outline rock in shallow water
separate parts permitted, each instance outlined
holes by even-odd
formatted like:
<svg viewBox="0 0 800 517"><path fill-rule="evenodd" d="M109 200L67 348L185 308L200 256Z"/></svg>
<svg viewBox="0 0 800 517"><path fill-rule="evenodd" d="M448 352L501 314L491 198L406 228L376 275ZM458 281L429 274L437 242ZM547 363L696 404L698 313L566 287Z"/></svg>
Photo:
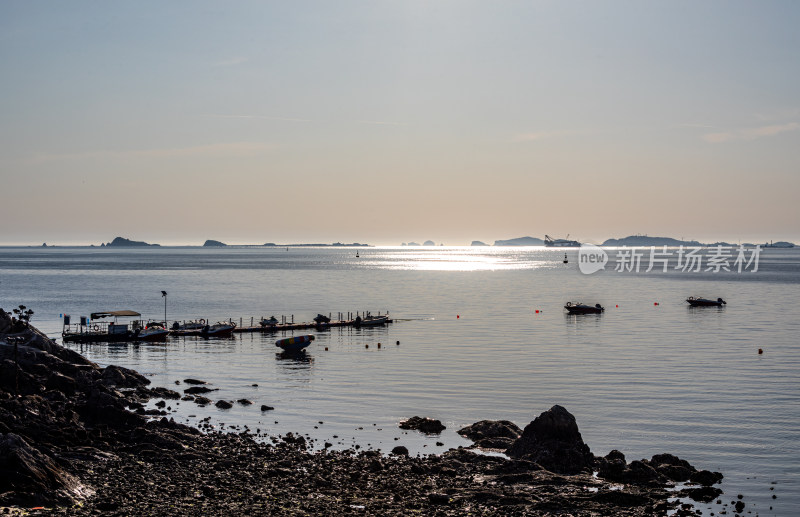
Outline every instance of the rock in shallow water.
<svg viewBox="0 0 800 517"><path fill-rule="evenodd" d="M493 449L506 450L512 445L514 441L520 437L522 431L515 423L505 420L482 420L457 431L457 433L475 442L475 447L486 449Z"/></svg>
<svg viewBox="0 0 800 517"><path fill-rule="evenodd" d="M446 428L439 420L414 416L407 420L400 422L399 426L401 429L418 430L427 434L438 434Z"/></svg>
<svg viewBox="0 0 800 517"><path fill-rule="evenodd" d="M186 394L197 394L206 393L217 390L215 389L209 388L202 386L194 386L184 390L185 395Z"/></svg>
<svg viewBox="0 0 800 517"><path fill-rule="evenodd" d="M392 449L392 454L399 455L408 456L409 452L407 448L404 446L397 446Z"/></svg>
<svg viewBox="0 0 800 517"><path fill-rule="evenodd" d="M511 458L524 458L537 463L550 471L562 474L574 474L591 469L594 463L594 457L589 448L583 441L574 416L561 406L555 405L549 410L544 412L526 426L521 435L506 452Z"/></svg>
<svg viewBox="0 0 800 517"><path fill-rule="evenodd" d="M515 424L507 420L482 420L458 430L458 434L474 441L478 441L487 438L507 438L518 439L523 431Z"/></svg>

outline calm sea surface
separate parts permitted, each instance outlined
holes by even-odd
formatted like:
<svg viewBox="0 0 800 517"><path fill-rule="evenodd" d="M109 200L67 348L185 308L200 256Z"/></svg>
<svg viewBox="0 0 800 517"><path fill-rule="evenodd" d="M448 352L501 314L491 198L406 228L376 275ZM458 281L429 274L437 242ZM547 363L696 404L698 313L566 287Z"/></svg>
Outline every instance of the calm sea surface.
<svg viewBox="0 0 800 517"><path fill-rule="evenodd" d="M237 334L229 339L171 338L166 345L69 345L100 365L115 364L139 370L157 386L183 390L175 382L192 376L213 384L212 400L248 398L255 404L225 410L169 400L173 418L192 425L207 417L218 428L278 433L299 432L340 449L357 445L388 450L401 443L417 454L437 453L468 443L454 431L481 419L509 419L523 427L541 412L558 403L574 414L584 439L596 455L621 449L629 461L664 452L676 454L698 467L724 472L723 503L741 494L754 515L800 516L800 250L763 249L756 272L676 272L674 256L668 273L645 272L647 252L640 273L614 271L615 250L606 270L589 276L578 272L576 250L569 250L570 264L562 264L564 251L540 248L360 248L319 248L234 248L189 248L119 249L83 248L0 248L0 306L8 310L22 303L35 310L32 323L60 342L63 313L76 317L103 310L134 309L146 318L163 319L165 289L168 320L241 318L244 324L273 315L308 322L318 313L389 311L396 321L387 327L303 332L317 335L303 360L278 357L274 341L285 334ZM398 421L416 415L438 418L448 427L439 438L398 430ZM599 316L567 316L562 306L569 300L603 304L607 311ZM691 295L728 300L726 308L689 309L684 299ZM721 507L699 504L707 515ZM261 404L276 407L262 414Z"/></svg>

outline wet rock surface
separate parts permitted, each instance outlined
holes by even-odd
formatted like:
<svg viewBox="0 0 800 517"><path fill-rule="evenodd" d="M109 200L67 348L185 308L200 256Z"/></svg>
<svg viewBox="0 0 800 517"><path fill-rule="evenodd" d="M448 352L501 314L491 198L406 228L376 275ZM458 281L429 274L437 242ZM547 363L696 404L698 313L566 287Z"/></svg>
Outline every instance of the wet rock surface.
<svg viewBox="0 0 800 517"><path fill-rule="evenodd" d="M458 434L475 442L476 447L484 449L499 449L506 450L521 436L522 431L515 423L505 420L482 420L458 430Z"/></svg>
<svg viewBox="0 0 800 517"><path fill-rule="evenodd" d="M556 405L540 415L524 428L522 435L512 444L506 452L511 458L523 458L532 461L553 472L564 474L576 474L590 471L594 464L594 457L589 448L583 441L574 416L561 406Z"/></svg>
<svg viewBox="0 0 800 517"><path fill-rule="evenodd" d="M237 433L202 432L166 418L148 419L139 414L150 397L164 399L168 393L147 386L146 379L127 369L99 367L32 330L26 330L0 338L0 506L48 506L48 513L71 515L452 515L614 515L625 516L664 515L671 507L668 476L681 477L694 468L675 457L661 457L639 462L654 472L653 481L624 483L595 476L577 461L586 462L588 450L576 428L561 410L536 418L510 448L518 452L511 458L478 454L460 447L436 456L413 457L399 444L393 455L372 450L312 451L303 436L291 433L263 444L246 431ZM476 423L463 433L476 439L512 439L514 426ZM597 459L613 477L633 469L620 453ZM22 336L16 360L8 337ZM20 330L0 313L0 328ZM557 451L566 451L570 462L557 461ZM718 489L701 488L705 498Z"/></svg>
<svg viewBox="0 0 800 517"><path fill-rule="evenodd" d="M447 428L438 420L424 417L414 416L404 421L400 422L399 426L401 429L416 430L426 434L440 434L442 430Z"/></svg>

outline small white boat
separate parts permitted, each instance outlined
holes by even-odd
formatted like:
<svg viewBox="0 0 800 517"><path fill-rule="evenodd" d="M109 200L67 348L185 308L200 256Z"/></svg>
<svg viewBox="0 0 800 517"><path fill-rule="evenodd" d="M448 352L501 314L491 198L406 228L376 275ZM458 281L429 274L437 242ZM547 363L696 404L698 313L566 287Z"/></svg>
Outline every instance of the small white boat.
<svg viewBox="0 0 800 517"><path fill-rule="evenodd" d="M297 352L301 351L311 343L315 339L315 335L303 335L299 336L295 336L278 340L274 343L285 352Z"/></svg>
<svg viewBox="0 0 800 517"><path fill-rule="evenodd" d="M359 316L355 319L354 324L356 327L363 326L374 326L383 325L389 321L389 314L381 316L376 316L368 315L363 318Z"/></svg>
<svg viewBox="0 0 800 517"><path fill-rule="evenodd" d="M213 337L230 336L233 332L236 327L236 324L229 322L218 322L212 325L207 325L200 330L200 335L204 337Z"/></svg>
<svg viewBox="0 0 800 517"><path fill-rule="evenodd" d="M199 335L206 324L204 319L193 321L188 321L181 323L177 321L174 322L171 328L171 333L175 335L181 335L185 336L194 335Z"/></svg>
<svg viewBox="0 0 800 517"><path fill-rule="evenodd" d="M139 329L136 335L140 341L161 341L166 339L170 332L160 323L151 323L142 328Z"/></svg>
<svg viewBox="0 0 800 517"><path fill-rule="evenodd" d="M274 315L267 319L263 319L259 322L262 327L273 327L279 324L279 321Z"/></svg>

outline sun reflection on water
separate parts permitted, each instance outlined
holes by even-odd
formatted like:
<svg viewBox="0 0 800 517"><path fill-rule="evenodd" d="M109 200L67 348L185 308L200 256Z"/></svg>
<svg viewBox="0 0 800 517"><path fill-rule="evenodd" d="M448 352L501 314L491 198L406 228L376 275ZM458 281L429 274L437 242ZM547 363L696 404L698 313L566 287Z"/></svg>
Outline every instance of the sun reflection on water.
<svg viewBox="0 0 800 517"><path fill-rule="evenodd" d="M470 247L436 247L431 249L419 248L377 248L361 253L361 267L373 269L431 271L487 271L549 268L563 266L563 260L560 255L544 248L512 248L494 249Z"/></svg>

